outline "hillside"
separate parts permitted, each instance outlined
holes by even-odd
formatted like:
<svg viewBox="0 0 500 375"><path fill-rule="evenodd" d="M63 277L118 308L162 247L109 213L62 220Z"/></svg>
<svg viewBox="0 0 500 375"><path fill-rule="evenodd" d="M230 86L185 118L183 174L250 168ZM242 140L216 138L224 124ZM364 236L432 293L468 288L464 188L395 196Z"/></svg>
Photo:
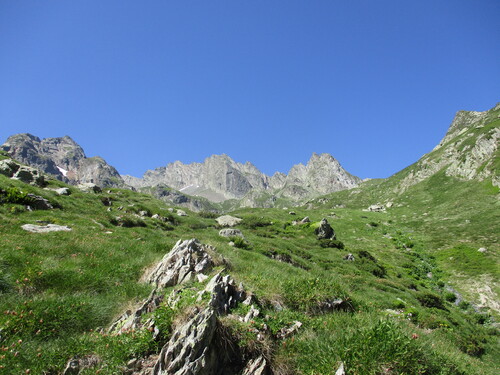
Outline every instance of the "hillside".
<svg viewBox="0 0 500 375"><path fill-rule="evenodd" d="M394 200L395 207L384 213L361 210L375 197L356 192L339 192L312 205L296 208L293 213L282 209L240 209L230 214L243 219L234 229L240 229L245 239L220 236L215 214L187 212L187 216L149 195L121 189L109 189L101 193L84 192L67 185L71 195L60 195L52 190L66 185L51 179L45 189L0 175L2 194L1 214L0 277L1 374L46 373L114 374L179 373L248 374L335 374L342 365L346 374L494 374L499 364L498 335L494 312L474 305L475 300L457 293L450 267L457 267L476 276L478 267L495 275L498 268L498 244L494 241L495 225L491 205L498 192L488 182L456 184L442 185L453 178L437 174L434 179L414 185L411 190ZM457 239L472 238L461 253L474 267L462 267L463 259L446 263L436 250L454 237L454 220L461 221L462 210L455 200L458 194L479 194L471 204L485 215L485 222L457 228ZM324 217L333 225L337 240L318 240L315 231ZM69 226L71 231L31 233L20 228L24 224ZM45 197L55 208L46 210L26 210L34 198L25 193ZM428 198L426 220L414 213L414 200ZM165 266L154 267L174 248L177 258L168 258ZM178 240L198 239L199 245L190 245L174 246ZM488 251L480 254L474 246L487 245ZM162 269L168 271L160 278L153 278ZM443 222L443 211L450 219ZM182 246L192 250L181 253Z"/></svg>

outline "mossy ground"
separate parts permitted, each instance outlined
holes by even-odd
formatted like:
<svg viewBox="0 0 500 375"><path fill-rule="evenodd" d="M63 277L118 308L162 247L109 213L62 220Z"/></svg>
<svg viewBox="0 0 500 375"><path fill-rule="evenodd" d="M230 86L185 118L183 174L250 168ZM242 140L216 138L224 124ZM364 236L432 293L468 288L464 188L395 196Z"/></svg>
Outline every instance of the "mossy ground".
<svg viewBox="0 0 500 375"><path fill-rule="evenodd" d="M147 296L152 287L138 281L146 269L159 261L179 239L195 238L214 246L226 262L226 271L259 299L262 315L249 323L225 322L247 347L260 345L250 328L266 324L273 333L297 320L304 323L297 335L271 344L272 363L283 372L305 374L334 374L339 361L345 362L348 374L494 374L499 365L498 331L490 325L492 311L477 312L465 303L455 307L447 289L449 283L474 303L474 294L457 281L485 276L498 280L498 190L487 183L463 182L439 174L399 196L393 196L387 182L373 181L361 189L333 194L309 208L294 208L295 216L282 209L238 209L230 214L244 219L239 226L245 237L245 248L229 246L229 240L218 236L219 228L212 215L188 212L188 217L178 217L169 212L167 205L145 194L119 189L105 190L102 194L84 193L71 186L71 196L62 196L0 176L0 188L14 187L43 196L61 208L45 211L27 211L21 204L0 204L0 374L59 373L71 356L96 354L101 359L100 374L115 374L131 358L155 352L159 345L148 331L131 332L118 336L99 333L98 328L107 326L121 313ZM328 219L345 249L322 247L313 230L324 216ZM70 225L72 232L36 234L23 231L20 225L37 222ZM345 311L322 311L322 302L333 298L349 301ZM361 209L384 199L393 201L395 205L385 213L365 212ZM157 318L165 327L164 340L176 313L164 308ZM141 211L164 216L168 222L134 216ZM130 226L117 226L116 216L129 217ZM292 226L292 221L309 216L312 223ZM343 259L349 252L355 256L354 263ZM65 186L61 182L51 181L49 187ZM476 251L480 246L489 248L485 254ZM112 201L110 212L103 201ZM193 291L202 287L193 283Z"/></svg>

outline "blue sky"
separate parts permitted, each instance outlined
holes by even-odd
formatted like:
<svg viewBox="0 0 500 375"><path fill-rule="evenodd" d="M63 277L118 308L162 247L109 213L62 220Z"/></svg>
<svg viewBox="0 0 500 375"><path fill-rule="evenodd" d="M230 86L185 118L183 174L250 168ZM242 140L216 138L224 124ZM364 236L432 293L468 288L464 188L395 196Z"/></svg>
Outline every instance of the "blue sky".
<svg viewBox="0 0 500 375"><path fill-rule="evenodd" d="M0 144L11 134L29 132L42 138L69 135L82 146L88 156L100 155L122 173L140 176L144 171L178 160L185 162L201 161L211 154L226 153L239 162L250 161L265 173L287 172L293 164L306 163L313 152L329 152L350 172L361 177L387 177L407 166L432 149L444 135L457 110L487 110L500 101L500 4L499 0L391 1L238 0L146 1L107 0L13 1L0 1Z"/></svg>

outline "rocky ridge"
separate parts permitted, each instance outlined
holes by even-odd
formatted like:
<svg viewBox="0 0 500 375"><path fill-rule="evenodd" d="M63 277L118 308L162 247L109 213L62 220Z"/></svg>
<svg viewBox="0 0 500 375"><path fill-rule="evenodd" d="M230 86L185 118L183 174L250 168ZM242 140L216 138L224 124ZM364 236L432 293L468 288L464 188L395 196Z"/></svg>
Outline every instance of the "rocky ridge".
<svg viewBox="0 0 500 375"><path fill-rule="evenodd" d="M431 152L423 156L418 162L407 168L409 172L400 183L397 190L402 191L409 187L418 183L444 169L446 175L456 177L463 180L470 180L475 179L480 181L491 178L494 186L500 186L500 178L498 168L500 157L499 143L500 135L500 102L493 108L485 112L467 111L458 111L444 138Z"/></svg>
<svg viewBox="0 0 500 375"><path fill-rule="evenodd" d="M122 176L126 183L136 188L165 185L189 195L201 196L213 202L220 202L231 199L241 199L243 206L255 207L260 206L272 206L276 198L286 198L296 201L332 192L356 187L362 180L357 177L353 176L344 170L338 161L328 154L313 154L307 165L299 164L292 167L288 175L277 172L272 176L268 176L261 172L249 161L244 164L236 162L227 155L214 155L208 158L202 163L184 164L178 161L145 173L142 179L130 176Z"/></svg>
<svg viewBox="0 0 500 375"><path fill-rule="evenodd" d="M88 158L81 147L73 139L68 136L56 138L49 138L41 139L33 135L25 133L11 136L7 140L0 148L12 157L22 163L38 169L44 173L52 175L65 182L75 185L83 183L94 183L101 186L118 187L126 186L117 170L105 162L105 160L99 157L92 157Z"/></svg>

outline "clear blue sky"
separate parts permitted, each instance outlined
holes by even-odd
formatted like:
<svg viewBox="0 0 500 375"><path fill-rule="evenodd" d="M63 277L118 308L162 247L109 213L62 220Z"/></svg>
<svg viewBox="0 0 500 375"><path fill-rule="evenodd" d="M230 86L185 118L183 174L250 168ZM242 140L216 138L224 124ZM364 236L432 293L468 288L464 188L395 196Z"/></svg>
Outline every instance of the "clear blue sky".
<svg viewBox="0 0 500 375"><path fill-rule="evenodd" d="M444 135L457 110L488 110L500 100L500 0L391 1L237 0L148 1L104 0L17 1L0 0L0 144L11 134L29 132L42 138L69 135L82 145L88 156L100 155L123 174L141 175L144 171L178 160L185 162L201 161L211 154L226 153L239 162L251 161L265 173L286 172L294 164L307 162L312 152L329 152L350 172L361 177L387 177L412 163L435 146Z"/></svg>

